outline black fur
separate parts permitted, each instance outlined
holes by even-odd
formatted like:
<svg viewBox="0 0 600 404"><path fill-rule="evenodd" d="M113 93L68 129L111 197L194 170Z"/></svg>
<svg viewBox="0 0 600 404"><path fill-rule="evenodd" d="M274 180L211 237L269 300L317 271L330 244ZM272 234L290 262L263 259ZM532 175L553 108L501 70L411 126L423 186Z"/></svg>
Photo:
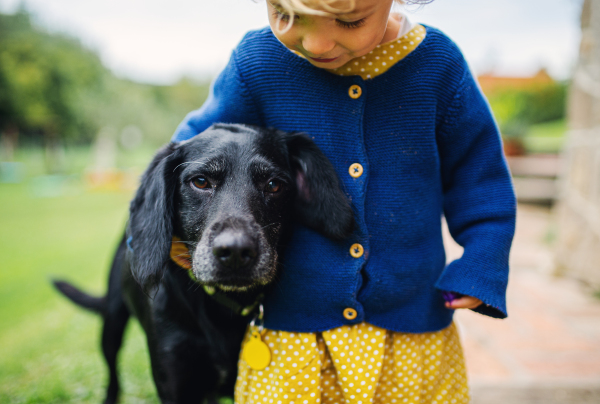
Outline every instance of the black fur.
<svg viewBox="0 0 600 404"><path fill-rule="evenodd" d="M291 134L288 139L288 146L294 167L298 192L298 197L295 202L295 208L301 222L307 226L322 233L328 237L335 239L342 239L352 232L354 222L351 209L349 209L348 201L340 187L338 179L333 167L310 138L302 134Z"/></svg>
<svg viewBox="0 0 600 404"><path fill-rule="evenodd" d="M217 124L187 142L167 145L158 152L143 176L137 193L131 204L127 230L116 251L111 270L107 295L96 299L63 282L55 281L56 287L76 304L103 315L102 349L111 373L105 403L116 403L119 389L116 367L117 353L121 345L124 329L130 315L137 317L146 332L153 374L159 397L163 403L200 403L221 396L232 396L240 345L248 320L208 296L199 283L216 287L243 306L251 304L276 278L279 252L285 243L291 217L329 237L341 239L350 235L353 225L352 211L329 161L307 136L245 126ZM188 273L169 259L172 236L177 235L187 244L191 257L193 281Z"/></svg>
<svg viewBox="0 0 600 404"><path fill-rule="evenodd" d="M163 273L164 263L169 258L169 254L173 232L174 206L174 197L177 181L175 170L175 165L180 161L176 146L172 144L168 144L158 151L142 178L140 187L130 206L130 223L127 234L132 237L134 249L144 253L132 255L132 275L146 293L160 282Z"/></svg>

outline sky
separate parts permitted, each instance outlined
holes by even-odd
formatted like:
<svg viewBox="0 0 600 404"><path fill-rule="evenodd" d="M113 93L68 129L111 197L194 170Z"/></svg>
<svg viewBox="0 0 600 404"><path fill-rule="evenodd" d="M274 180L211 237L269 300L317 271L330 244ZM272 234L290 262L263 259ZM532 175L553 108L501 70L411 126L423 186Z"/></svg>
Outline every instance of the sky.
<svg viewBox="0 0 600 404"><path fill-rule="evenodd" d="M50 31L67 33L78 38L87 46L97 51L105 64L119 76L142 82L161 84L173 83L184 75L204 79L212 77L226 64L232 50L247 31L267 26L266 0L0 0L0 12L14 12L22 2L33 14L36 22ZM418 7L409 5L408 14L412 20L440 28L459 45L476 74L491 71L498 75L525 76L534 74L543 66L557 79L567 79L575 66L579 45L579 19L582 0L435 0L432 4Z"/></svg>

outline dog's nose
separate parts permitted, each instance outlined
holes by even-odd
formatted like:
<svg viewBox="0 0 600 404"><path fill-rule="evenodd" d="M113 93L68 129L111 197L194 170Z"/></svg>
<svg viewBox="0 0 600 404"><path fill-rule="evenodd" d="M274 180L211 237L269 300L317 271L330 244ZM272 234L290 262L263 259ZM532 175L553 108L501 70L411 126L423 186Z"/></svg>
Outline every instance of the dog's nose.
<svg viewBox="0 0 600 404"><path fill-rule="evenodd" d="M239 269L248 266L253 263L258 254L258 250L256 242L248 235L242 231L230 230L225 230L215 237L213 241L213 253L217 260L224 266L230 269Z"/></svg>

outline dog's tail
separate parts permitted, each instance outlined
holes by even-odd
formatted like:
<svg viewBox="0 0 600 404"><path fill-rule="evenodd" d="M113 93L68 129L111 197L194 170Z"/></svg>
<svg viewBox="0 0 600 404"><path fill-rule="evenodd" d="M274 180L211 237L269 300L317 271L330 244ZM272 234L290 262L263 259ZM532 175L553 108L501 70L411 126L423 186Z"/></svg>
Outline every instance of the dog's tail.
<svg viewBox="0 0 600 404"><path fill-rule="evenodd" d="M64 281L58 280L53 280L52 282L55 288L77 305L95 313L102 314L104 313L106 304L106 297L98 297L92 296L78 289L72 285Z"/></svg>

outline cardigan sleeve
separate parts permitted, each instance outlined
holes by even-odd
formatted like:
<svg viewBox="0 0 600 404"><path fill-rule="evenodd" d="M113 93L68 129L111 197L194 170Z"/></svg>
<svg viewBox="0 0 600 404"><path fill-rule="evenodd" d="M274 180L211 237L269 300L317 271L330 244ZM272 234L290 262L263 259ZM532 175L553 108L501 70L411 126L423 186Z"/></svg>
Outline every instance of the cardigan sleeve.
<svg viewBox="0 0 600 404"><path fill-rule="evenodd" d="M237 59L236 51L234 51L228 64L211 85L209 95L202 107L197 110L190 112L176 130L171 140L173 142L180 142L191 138L206 129L214 123L239 123L255 125L260 125L260 120L258 112L242 77Z"/></svg>
<svg viewBox="0 0 600 404"><path fill-rule="evenodd" d="M444 196L444 212L451 235L464 249L463 257L452 262L446 267L436 283L437 288L479 298L484 304L473 310L492 317L503 318L507 317L506 300L509 253L515 229L516 201L510 176L504 156L499 131L486 101L467 67L438 130L438 147L440 155L442 180Z"/></svg>

